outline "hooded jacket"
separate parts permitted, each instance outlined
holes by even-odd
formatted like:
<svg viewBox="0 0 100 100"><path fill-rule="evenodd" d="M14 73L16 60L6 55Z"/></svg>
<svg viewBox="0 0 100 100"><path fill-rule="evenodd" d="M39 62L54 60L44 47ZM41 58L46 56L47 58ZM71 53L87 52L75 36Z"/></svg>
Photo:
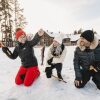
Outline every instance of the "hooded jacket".
<svg viewBox="0 0 100 100"><path fill-rule="evenodd" d="M98 40L95 36L93 42L92 41L89 49L84 46L81 46L80 43L80 39L78 40L76 49L74 53L74 59L73 63L74 61L74 66L75 74L77 79L81 79L82 78L81 74L81 70L89 70L90 66L93 65L94 65L95 60L95 56L94 51L98 45Z"/></svg>

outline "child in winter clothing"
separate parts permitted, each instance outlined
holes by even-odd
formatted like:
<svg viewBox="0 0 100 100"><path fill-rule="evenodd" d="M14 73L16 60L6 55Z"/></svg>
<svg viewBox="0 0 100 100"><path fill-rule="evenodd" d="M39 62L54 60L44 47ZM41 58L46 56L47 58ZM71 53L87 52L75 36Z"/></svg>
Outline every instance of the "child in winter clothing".
<svg viewBox="0 0 100 100"><path fill-rule="evenodd" d="M56 68L57 72L57 75L59 79L63 79L61 73L62 67L62 63L64 60L66 53L66 49L64 45L62 43L62 39L59 35L58 37L55 37L52 44L51 45L48 51L48 56L46 60L46 66L47 66L45 70L47 78L51 78L52 73L52 69Z"/></svg>
<svg viewBox="0 0 100 100"><path fill-rule="evenodd" d="M97 49L98 45L100 47L98 43L98 40L94 35L93 31L89 30L85 31L81 34L81 35L79 40L78 40L76 49L74 55L74 62L75 78L75 82L74 80L75 87L79 88L83 88L90 79L92 77L93 82L95 83L98 89L100 89L100 72L97 71L95 67L96 67L95 65L96 57L97 59L96 55L96 51L98 51ZM100 52L98 53L100 56ZM99 61L100 63L100 58ZM100 48L98 49L100 50Z"/></svg>
<svg viewBox="0 0 100 100"><path fill-rule="evenodd" d="M10 58L13 59L15 59L19 56L21 60L22 65L21 66L19 70L15 79L15 83L18 85L23 84L26 86L30 86L35 80L36 79L37 79L40 74L40 72L38 68L38 65L37 60L34 54L33 46L35 46L39 41L41 37L44 33L44 32L41 28L31 41L27 41L26 33L20 28L19 27L16 31L16 38L18 42L18 43L13 52L13 53L6 47L2 47L3 52Z"/></svg>

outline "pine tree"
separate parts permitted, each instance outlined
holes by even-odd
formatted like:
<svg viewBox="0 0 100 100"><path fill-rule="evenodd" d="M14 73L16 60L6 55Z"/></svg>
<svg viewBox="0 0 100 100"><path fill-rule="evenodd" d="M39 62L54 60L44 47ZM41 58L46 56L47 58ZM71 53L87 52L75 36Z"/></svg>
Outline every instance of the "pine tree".
<svg viewBox="0 0 100 100"><path fill-rule="evenodd" d="M5 42L6 47L7 46L11 46L12 44L12 35L13 29L12 31L13 22L11 13L13 12L12 8L11 7L12 2L9 1L11 0L1 0L0 3L0 15L1 19L0 17L0 23L2 35L2 41Z"/></svg>
<svg viewBox="0 0 100 100"><path fill-rule="evenodd" d="M26 24L26 20L24 16L23 15L23 9L20 9L19 5L17 0L0 0L0 30L2 34L2 41L5 45L6 46L13 46L13 41L16 40L12 37L15 37L15 32L16 28L21 27L19 28L24 28L27 23Z"/></svg>
<svg viewBox="0 0 100 100"><path fill-rule="evenodd" d="M23 28L24 28L26 24L27 24L26 19L23 15L23 10L25 9L20 8L19 5L18 0L14 0L15 8L15 12L14 10L15 14L15 28L20 28L18 27Z"/></svg>

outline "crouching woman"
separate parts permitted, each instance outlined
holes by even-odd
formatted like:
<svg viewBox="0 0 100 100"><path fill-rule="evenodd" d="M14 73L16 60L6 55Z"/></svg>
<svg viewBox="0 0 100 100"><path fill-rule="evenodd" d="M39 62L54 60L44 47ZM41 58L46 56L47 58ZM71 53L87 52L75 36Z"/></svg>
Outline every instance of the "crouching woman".
<svg viewBox="0 0 100 100"><path fill-rule="evenodd" d="M62 76L61 74L63 63L64 60L66 55L66 49L64 45L62 43L62 39L59 35L58 37L55 37L52 44L51 45L48 51L48 53L46 61L46 65L47 67L45 69L46 74L47 78L51 78L52 74L52 70L55 68L57 72L57 75L59 80L64 78Z"/></svg>

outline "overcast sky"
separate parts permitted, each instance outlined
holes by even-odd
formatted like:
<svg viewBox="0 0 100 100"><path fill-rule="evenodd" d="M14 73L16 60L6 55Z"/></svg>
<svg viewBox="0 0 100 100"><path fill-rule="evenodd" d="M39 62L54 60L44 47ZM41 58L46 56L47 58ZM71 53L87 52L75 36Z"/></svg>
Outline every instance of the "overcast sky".
<svg viewBox="0 0 100 100"><path fill-rule="evenodd" d="M36 31L40 28L47 30L47 29L51 31L56 32L60 31L69 34L67 33L71 33L75 30L77 30L81 28L84 30L88 29L92 29L92 28L100 34L100 0L19 0L20 2L21 7L24 8L24 16L26 17L28 24L25 28L25 29L28 33L31 32L31 33Z"/></svg>

